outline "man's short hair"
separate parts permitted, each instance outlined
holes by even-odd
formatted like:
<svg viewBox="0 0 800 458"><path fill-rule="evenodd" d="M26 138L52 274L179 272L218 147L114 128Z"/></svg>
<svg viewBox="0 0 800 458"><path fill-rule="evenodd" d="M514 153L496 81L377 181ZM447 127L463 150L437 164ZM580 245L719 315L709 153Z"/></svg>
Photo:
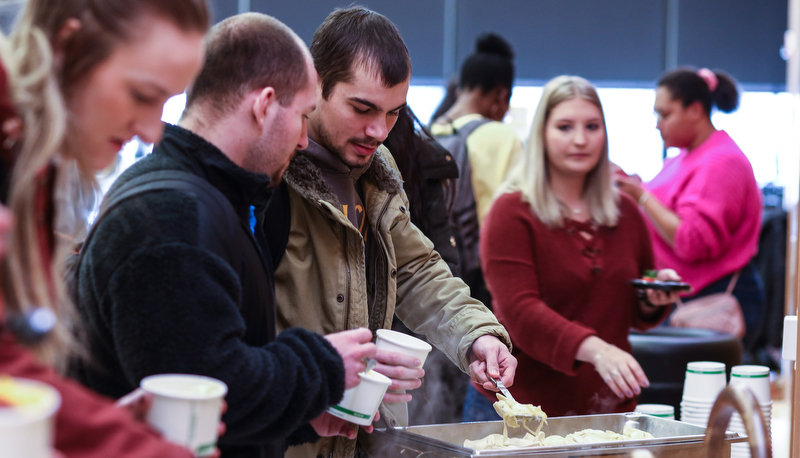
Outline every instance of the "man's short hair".
<svg viewBox="0 0 800 458"><path fill-rule="evenodd" d="M212 28L206 40L205 62L199 75L187 94L187 109L199 101L209 101L207 105L215 115L222 116L233 110L249 92L266 87L274 87L279 104L283 106L290 105L296 93L307 86L309 79L303 43L292 30L276 19L260 13L245 13L226 19Z"/></svg>
<svg viewBox="0 0 800 458"><path fill-rule="evenodd" d="M368 70L381 77L383 84L387 87L393 87L409 78L411 71L411 60L406 46L396 26L385 16L360 6L352 6L344 9L337 9L329 15L315 32L310 49L312 57L322 85L322 97L327 100L337 82L351 82L355 65L364 65Z"/></svg>

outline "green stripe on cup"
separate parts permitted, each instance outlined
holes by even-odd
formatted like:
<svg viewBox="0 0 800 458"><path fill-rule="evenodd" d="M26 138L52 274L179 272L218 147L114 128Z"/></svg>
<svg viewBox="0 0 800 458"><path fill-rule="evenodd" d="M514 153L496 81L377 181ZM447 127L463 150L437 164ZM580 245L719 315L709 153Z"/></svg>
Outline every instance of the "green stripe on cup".
<svg viewBox="0 0 800 458"><path fill-rule="evenodd" d="M732 377L743 378L763 378L768 377L769 374L731 374Z"/></svg>
<svg viewBox="0 0 800 458"><path fill-rule="evenodd" d="M213 444L208 444L199 446L197 449L196 456L201 457L207 456L212 454L212 452L214 452L216 448L216 443L211 443Z"/></svg>
<svg viewBox="0 0 800 458"><path fill-rule="evenodd" d="M665 418L670 417L674 417L674 415L672 414L662 414L648 413L644 413L644 414L656 417ZM639 412L642 413L644 412Z"/></svg>
<svg viewBox="0 0 800 458"><path fill-rule="evenodd" d="M361 413L355 412L336 405L331 407L336 410L355 417L365 419L369 419L371 415L366 415Z"/></svg>
<svg viewBox="0 0 800 458"><path fill-rule="evenodd" d="M698 374L721 374L725 372L724 370L715 370L711 371L695 370L687 369L688 374L689 373Z"/></svg>

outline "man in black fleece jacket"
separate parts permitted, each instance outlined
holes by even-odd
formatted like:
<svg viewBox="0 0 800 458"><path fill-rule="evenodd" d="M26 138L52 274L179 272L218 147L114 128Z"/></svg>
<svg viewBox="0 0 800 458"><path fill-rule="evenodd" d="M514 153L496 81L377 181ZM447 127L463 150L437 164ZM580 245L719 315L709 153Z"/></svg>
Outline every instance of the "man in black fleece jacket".
<svg viewBox="0 0 800 458"><path fill-rule="evenodd" d="M136 388L143 377L160 373L196 373L220 379L228 385L227 433L218 440L224 458L282 456L286 446L318 439L320 435L356 436L355 427L324 412L341 399L344 389L358 384L358 372L364 369L363 358L376 354L369 329L352 330L323 337L301 329L292 329L276 337L273 264L282 254L270 252L266 230L287 235L289 220L262 222L271 190L279 181L295 149L307 147L306 117L315 107L316 73L305 45L289 28L269 16L251 13L223 20L209 34L204 67L188 94L187 107L179 126L167 126L164 138L152 154L126 171L111 188L109 196L132 180L154 171L177 170L205 179L204 189L159 189L127 199L100 220L92 239L85 248L79 271L79 308L88 333L92 359L75 367L76 375L93 390L117 398ZM159 81L139 83L145 90L158 90ZM259 217L259 224L251 223L251 215Z"/></svg>

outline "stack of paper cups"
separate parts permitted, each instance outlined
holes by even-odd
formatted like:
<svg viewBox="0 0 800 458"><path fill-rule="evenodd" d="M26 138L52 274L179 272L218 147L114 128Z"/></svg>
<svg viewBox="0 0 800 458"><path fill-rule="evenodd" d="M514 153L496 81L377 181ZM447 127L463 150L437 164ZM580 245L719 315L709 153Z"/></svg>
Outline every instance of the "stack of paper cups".
<svg viewBox="0 0 800 458"><path fill-rule="evenodd" d="M743 386L748 388L755 396L758 402L765 420L767 429L767 434L771 435L772 400L771 397L769 377L769 368L765 366L749 365L741 365L732 367L730 385L733 386ZM747 443L732 444L731 455L732 458L750 458L750 452ZM746 434L743 422L741 418L738 414L734 414L731 419L729 429L741 434Z"/></svg>
<svg viewBox="0 0 800 458"><path fill-rule="evenodd" d="M718 362L701 361L688 363L687 367L681 404L681 421L695 425L706 427L711 410L718 395L726 387L726 367L724 363Z"/></svg>
<svg viewBox="0 0 800 458"><path fill-rule="evenodd" d="M674 407L670 405L660 404L640 404L636 407L635 412L636 412L670 420L675 420Z"/></svg>

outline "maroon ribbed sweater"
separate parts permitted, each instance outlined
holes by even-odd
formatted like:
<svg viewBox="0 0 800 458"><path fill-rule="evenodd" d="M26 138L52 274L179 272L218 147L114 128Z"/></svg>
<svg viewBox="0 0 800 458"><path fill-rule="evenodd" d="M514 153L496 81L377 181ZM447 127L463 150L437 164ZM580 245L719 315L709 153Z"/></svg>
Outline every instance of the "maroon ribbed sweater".
<svg viewBox="0 0 800 458"><path fill-rule="evenodd" d="M626 351L630 351L628 336L631 327L643 329L654 326L663 318L663 312L647 322L640 316L636 291L629 282L655 265L647 228L634 202L624 195L619 202L620 216L616 227L599 227L592 246L567 224L564 228L547 228L532 212L528 204L522 201L520 192L498 196L483 225L481 236L481 256L485 279L493 298L494 311L511 336L519 364L511 391L519 402L540 405L548 415L559 416L632 411L636 400L621 400L607 387L591 364L578 362L575 358L580 343L593 334Z"/></svg>

